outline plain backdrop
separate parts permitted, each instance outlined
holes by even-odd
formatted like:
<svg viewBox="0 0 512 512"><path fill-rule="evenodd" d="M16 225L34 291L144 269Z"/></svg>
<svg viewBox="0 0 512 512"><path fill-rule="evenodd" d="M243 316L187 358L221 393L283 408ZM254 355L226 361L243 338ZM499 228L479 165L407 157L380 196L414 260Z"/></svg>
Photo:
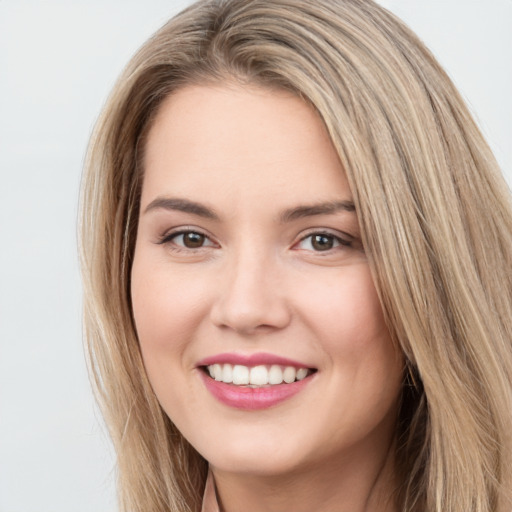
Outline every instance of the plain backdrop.
<svg viewBox="0 0 512 512"><path fill-rule="evenodd" d="M81 295L76 248L77 197L85 147L95 120L118 73L140 44L172 15L190 2L173 0L0 0L0 508L0 512L113 512L115 508L115 460L90 392L82 350L81 329ZM495 152L510 184L512 175L512 0L382 0L382 4L404 19L432 49L460 89Z"/></svg>

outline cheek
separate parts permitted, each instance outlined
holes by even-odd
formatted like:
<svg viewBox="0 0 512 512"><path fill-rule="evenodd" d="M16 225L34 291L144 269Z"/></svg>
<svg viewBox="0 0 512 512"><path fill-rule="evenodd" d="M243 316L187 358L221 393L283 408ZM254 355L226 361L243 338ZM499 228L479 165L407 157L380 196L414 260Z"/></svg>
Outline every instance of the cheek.
<svg viewBox="0 0 512 512"><path fill-rule="evenodd" d="M312 327L320 333L327 350L330 354L335 354L340 351L358 352L362 350L367 350L374 346L380 346L384 341L388 342L390 336L385 323L379 299L367 264L360 264L340 269L337 276L328 275L325 280L317 280L303 291L304 316Z"/></svg>
<svg viewBox="0 0 512 512"><path fill-rule="evenodd" d="M184 414L182 399L183 390L188 388L187 382L188 370L192 371L194 366L189 349L193 344L204 309L204 285L186 275L184 271L169 272L169 265L150 258L142 251L135 254L131 278L131 295L135 324L145 368L152 387L161 405L168 414L172 411L179 416ZM188 398L189 405L195 401L194 393L189 393Z"/></svg>
<svg viewBox="0 0 512 512"><path fill-rule="evenodd" d="M401 353L394 344L385 322L380 302L367 263L340 269L339 275L325 283L320 287L311 287L308 294L310 298L304 314L329 362L328 366L332 368L331 383L332 395L340 400L345 396L343 390L350 390L351 400L366 404L369 409L384 412L396 401L401 385L403 363ZM354 410L347 402L347 409L364 416L364 410Z"/></svg>
<svg viewBox="0 0 512 512"><path fill-rule="evenodd" d="M136 252L131 277L131 288L132 304L136 327L144 356L150 351L179 351L181 346L186 344L196 327L204 309L206 300L206 287L203 281L191 278L181 269L171 272L167 265L153 261Z"/></svg>

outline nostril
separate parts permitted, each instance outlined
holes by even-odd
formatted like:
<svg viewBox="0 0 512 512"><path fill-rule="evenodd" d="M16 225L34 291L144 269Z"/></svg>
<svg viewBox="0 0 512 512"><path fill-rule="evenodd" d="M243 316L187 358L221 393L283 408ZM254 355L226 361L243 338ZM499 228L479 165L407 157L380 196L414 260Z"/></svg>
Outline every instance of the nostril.
<svg viewBox="0 0 512 512"><path fill-rule="evenodd" d="M284 300L279 299L275 300L270 299L258 301L246 297L238 301L232 300L221 300L212 307L211 316L211 320L217 327L225 329L231 329L241 334L247 335L264 333L283 328L289 324L291 317Z"/></svg>
<svg viewBox="0 0 512 512"><path fill-rule="evenodd" d="M217 294L211 310L211 320L215 325L224 329L231 329L246 336L255 333L268 332L285 327L290 322L290 313L287 299L271 262L268 258L261 255L255 255L256 249L251 247L243 249L242 254L237 254L225 274L219 276Z"/></svg>

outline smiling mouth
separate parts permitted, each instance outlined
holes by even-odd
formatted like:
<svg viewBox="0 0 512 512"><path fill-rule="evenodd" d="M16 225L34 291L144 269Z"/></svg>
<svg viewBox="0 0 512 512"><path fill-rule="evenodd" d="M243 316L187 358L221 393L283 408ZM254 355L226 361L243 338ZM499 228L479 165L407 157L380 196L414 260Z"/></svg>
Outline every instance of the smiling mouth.
<svg viewBox="0 0 512 512"><path fill-rule="evenodd" d="M289 384L303 380L313 374L317 370L310 368L299 368L274 364L272 365L261 365L251 366L215 363L210 365L201 367L206 374L216 381L237 386L251 387L255 388L262 387L270 387L285 384Z"/></svg>

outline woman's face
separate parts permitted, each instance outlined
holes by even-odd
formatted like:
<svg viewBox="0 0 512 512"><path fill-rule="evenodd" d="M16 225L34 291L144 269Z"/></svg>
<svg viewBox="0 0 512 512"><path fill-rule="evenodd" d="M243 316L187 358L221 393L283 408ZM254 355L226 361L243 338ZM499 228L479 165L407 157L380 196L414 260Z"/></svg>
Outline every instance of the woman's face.
<svg viewBox="0 0 512 512"><path fill-rule="evenodd" d="M136 326L149 379L162 407L189 442L219 471L261 475L281 474L379 452L388 448L394 432L403 361L391 342L361 242L358 223L346 177L318 114L301 100L288 93L273 90L220 86L190 86L171 95L163 104L148 136L139 225L132 274L132 298Z"/></svg>

